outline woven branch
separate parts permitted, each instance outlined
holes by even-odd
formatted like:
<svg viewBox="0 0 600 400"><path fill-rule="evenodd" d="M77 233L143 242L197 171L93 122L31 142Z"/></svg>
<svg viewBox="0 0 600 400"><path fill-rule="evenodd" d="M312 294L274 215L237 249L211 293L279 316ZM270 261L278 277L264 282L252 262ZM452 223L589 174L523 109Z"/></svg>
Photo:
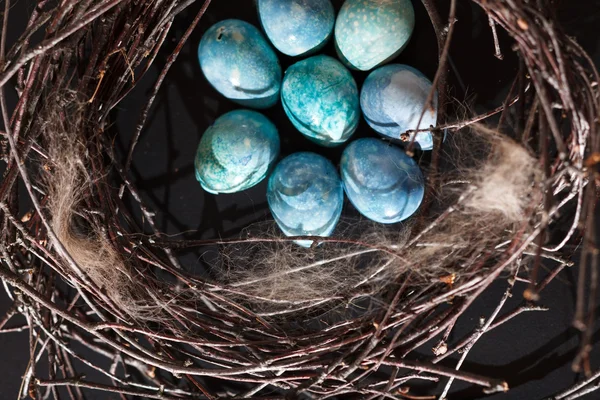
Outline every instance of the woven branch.
<svg viewBox="0 0 600 400"><path fill-rule="evenodd" d="M588 360L597 294L598 272L594 215L600 156L598 72L584 50L562 30L546 1L520 0L472 0L485 11L496 42L489 50L502 57L496 33L504 29L512 38L522 66L503 105L484 114L456 117L448 97L448 57L455 22L456 0L451 1L449 16L441 16L434 0L423 0L437 37L440 64L435 80L443 116L437 128L425 204L416 222L400 233L357 223L308 253L295 248L291 239L274 235L262 227L240 238L198 241L170 239L163 235L130 174L133 154L164 79L185 43L211 3L206 0L165 64L143 107L126 157L114 152L111 112L152 66L180 12L196 3L192 0L127 0L39 1L20 37L9 49L5 43L11 3L5 0L0 48L0 104L3 118L2 155L7 167L0 183L0 276L15 305L0 322L0 333L29 331L31 360L23 378L22 396L60 398L58 387L66 387L71 399L82 399L83 389L156 399L295 398L413 398L412 381L445 381L444 397L455 379L479 386L487 393L509 390L505 381L460 370L461 364L481 336L525 312L546 310L534 304L540 293L568 264L561 251L583 235L576 322L582 331L581 350L572 364L591 378L555 397L572 399L597 388ZM452 343L448 338L460 316L495 280L506 279L507 290L492 314L470 334ZM219 247L223 263L212 277L192 275L178 263L178 251ZM112 386L87 381L73 368L76 360L110 378ZM517 281L527 281L523 304L512 310L502 308ZM570 225L563 237L547 245L553 226L561 212L570 216ZM75 350L81 344L113 364L108 370L86 359ZM438 342L428 358L416 357L414 351L433 338ZM463 355L455 369L440 365L442 360L459 351ZM18 185L25 186L31 210L20 209ZM539 272L542 259L553 261L555 268L541 281ZM493 115L500 115L501 130L479 125ZM9 110L5 92L15 89L20 101ZM26 326L4 328L18 314L25 316ZM47 361L50 375L38 376L36 364ZM499 134L509 121L513 134ZM444 131L452 138L442 145ZM297 289L290 298L290 281ZM299 317L311 322L297 326ZM137 209L128 209L127 196ZM138 210L145 220L135 220ZM44 38L33 44L35 34Z"/></svg>

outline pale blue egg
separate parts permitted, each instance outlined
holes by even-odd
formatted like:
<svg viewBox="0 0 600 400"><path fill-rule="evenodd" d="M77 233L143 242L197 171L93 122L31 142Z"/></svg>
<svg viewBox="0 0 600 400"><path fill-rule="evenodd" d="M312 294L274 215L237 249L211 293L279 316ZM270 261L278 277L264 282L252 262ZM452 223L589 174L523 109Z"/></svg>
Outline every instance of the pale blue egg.
<svg viewBox="0 0 600 400"><path fill-rule="evenodd" d="M258 10L261 23L269 40L281 52L290 56L296 56L305 55L319 50L326 44L332 33L335 21L334 8L329 0L258 0Z"/></svg>
<svg viewBox="0 0 600 400"><path fill-rule="evenodd" d="M360 117L359 92L355 81L351 74L340 62L329 56L319 55L298 62L289 67L284 76L281 92L282 103L285 112L295 127L309 139L321 145L330 147L345 143L356 130Z"/></svg>
<svg viewBox="0 0 600 400"><path fill-rule="evenodd" d="M394 223L405 220L415 213L423 200L424 192L424 181L422 173L415 161L398 148L381 140L372 138L363 138L350 143L343 152L340 165L343 184L349 200L362 215L376 222L387 224Z"/></svg>
<svg viewBox="0 0 600 400"><path fill-rule="evenodd" d="M211 193L232 193L242 191L255 185L265 178L277 159L280 147L280 139L275 125L264 116L256 111L246 110L236 110L225 114L216 120L204 133L199 144L195 159L195 173L197 179L205 190Z"/></svg>
<svg viewBox="0 0 600 400"><path fill-rule="evenodd" d="M370 70L396 57L406 46L412 34L415 23L415 15L411 0L346 0L337 17L335 28L335 40L336 48L340 57L354 68L365 71Z"/></svg>
<svg viewBox="0 0 600 400"><path fill-rule="evenodd" d="M362 111L367 123L376 131L384 136L405 141L411 140L411 136L402 134L409 130L425 129L436 125L438 108L437 93L433 96L432 107L427 107L419 125L419 120L432 87L431 81L417 69L406 65L392 64L375 69L366 79L361 90L360 101ZM430 131L416 133L415 143L423 150L431 150L433 146L433 139Z"/></svg>
<svg viewBox="0 0 600 400"><path fill-rule="evenodd" d="M330 236L334 230L339 220L343 205L343 190L341 181L336 169L331 162L318 154L306 152L292 154L281 161L275 168L269 180L267 194L268 203L273 216L283 233L288 236ZM308 248L313 242L304 240L297 243Z"/></svg>
<svg viewBox="0 0 600 400"><path fill-rule="evenodd" d="M217 23L207 30L203 36L198 49L198 56L201 68L205 76L211 85L224 96L246 107L261 108L267 108L272 106L277 102L281 84L282 71L275 52L259 30L249 23L240 20L228 19Z"/></svg>

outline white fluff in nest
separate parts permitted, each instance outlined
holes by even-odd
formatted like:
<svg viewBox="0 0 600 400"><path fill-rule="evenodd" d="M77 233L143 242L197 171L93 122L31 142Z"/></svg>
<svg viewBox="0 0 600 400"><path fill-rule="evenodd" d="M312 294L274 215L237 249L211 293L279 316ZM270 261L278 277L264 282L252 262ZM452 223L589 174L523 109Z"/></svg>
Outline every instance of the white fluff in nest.
<svg viewBox="0 0 600 400"><path fill-rule="evenodd" d="M474 171L474 180L475 189L465 202L465 207L472 212L484 214L495 214L504 216L508 222L518 222L523 219L527 206L531 201L532 186L534 181L539 174L537 160L531 156L525 148L507 138L495 138L490 156L482 166L480 172Z"/></svg>
<svg viewBox="0 0 600 400"><path fill-rule="evenodd" d="M141 317L147 307L140 307L140 303L134 300L134 292L139 291L130 276L129 267L101 228L88 221L78 228L75 220L83 213L83 190L93 183L86 168L86 147L78 141L77 130L82 122L76 118L79 113L75 111L69 120L65 121L48 118L55 123L44 126L45 130L52 130L46 136L50 141L48 146L50 159L53 164L46 183L49 195L47 205L51 218L51 226L60 241L77 265L94 284L105 293L120 311L135 317ZM61 107L60 103L51 106Z"/></svg>
<svg viewBox="0 0 600 400"><path fill-rule="evenodd" d="M250 245L240 244L225 247L221 256L226 262L215 267L220 280L228 285L244 301L263 303L260 307L268 311L272 307L288 307L301 304L316 303L329 299L347 297L360 290L365 296L373 292L373 283L388 279L384 272L394 258L389 254L357 244L346 243L342 244L324 243L316 249L303 249L289 240L275 243L254 243ZM348 232L361 230L360 240L364 243L377 243L377 246L393 248L406 242L409 230L405 225L393 235L383 231L380 226L369 221L357 222L342 221L337 232L347 230L340 235L348 239L355 234ZM263 223L258 227L261 237L276 237L276 229L275 225Z"/></svg>

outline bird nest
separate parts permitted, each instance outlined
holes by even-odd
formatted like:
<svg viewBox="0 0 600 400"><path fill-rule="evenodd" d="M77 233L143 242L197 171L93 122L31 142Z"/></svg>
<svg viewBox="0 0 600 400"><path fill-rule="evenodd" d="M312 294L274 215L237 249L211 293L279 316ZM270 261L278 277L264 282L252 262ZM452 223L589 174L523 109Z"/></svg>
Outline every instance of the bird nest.
<svg viewBox="0 0 600 400"><path fill-rule="evenodd" d="M87 389L152 399L293 398L415 398L420 382L440 382L438 396L445 398L453 381L464 381L488 393L510 390L501 377L488 377L460 369L470 350L482 335L527 311L542 310L535 303L541 293L569 262L563 258L564 247L583 237L579 293L575 323L582 331L581 349L572 365L590 377L555 398L575 398L594 388L588 361L597 286L597 262L593 221L600 156L598 74L588 55L561 27L547 2L528 0L472 0L484 11L492 33L489 51L503 57L497 34L506 31L521 64L502 106L478 115L463 111L450 97L448 56L456 21L456 0L442 16L434 0L422 0L437 37L439 63L433 86L439 91L440 124L432 129L436 141L430 160L423 162L428 181L424 204L411 223L385 228L346 218L334 236L309 249L300 248L265 224L250 227L238 237L208 240L175 239L162 233L130 173L132 157L162 84L185 43L210 6L210 1L90 0L81 1L40 1L33 10L18 40L8 48L6 42L12 2L5 0L0 58L0 97L3 121L2 156L6 166L0 185L1 277L14 306L0 323L2 331L29 330L31 360L23 376L22 395L41 399L66 394L78 400ZM111 114L152 66L184 9L199 10L165 63L143 106L127 152L115 151ZM448 339L459 318L493 282L503 280L507 290L494 309L472 332L456 341ZM181 251L217 251L205 274L193 273L180 262ZM518 280L527 284L521 305L509 310L502 309ZM89 381L76 370L83 365L107 377L110 383ZM24 315L26 325L6 328L13 315ZM551 273L541 276L540 265L551 259ZM450 366L441 360L460 353L458 364ZM6 93L16 90L18 101L10 105ZM42 376L37 365L48 362L47 375ZM414 145L407 138L406 151L412 155ZM584 285L589 272L592 284Z"/></svg>

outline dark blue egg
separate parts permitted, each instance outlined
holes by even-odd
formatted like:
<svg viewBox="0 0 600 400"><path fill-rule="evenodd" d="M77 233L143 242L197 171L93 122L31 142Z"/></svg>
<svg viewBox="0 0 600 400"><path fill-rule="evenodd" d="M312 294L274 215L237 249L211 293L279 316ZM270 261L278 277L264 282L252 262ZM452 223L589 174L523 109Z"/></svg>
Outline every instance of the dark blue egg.
<svg viewBox="0 0 600 400"><path fill-rule="evenodd" d="M216 120L213 125L208 128L202 137L195 158L195 173L197 179L205 190L211 193L234 193L250 188L264 179L274 164L279 154L280 141L276 126L260 113L249 110L237 110L225 114Z"/></svg>
<svg viewBox="0 0 600 400"><path fill-rule="evenodd" d="M259 30L249 23L240 20L230 19L215 23L203 36L198 49L198 56L201 68L205 76L211 85L224 96L244 106L256 108L267 108L272 106L277 102L281 84L282 71L275 52Z"/></svg>
<svg viewBox="0 0 600 400"><path fill-rule="evenodd" d="M330 147L345 143L356 130L360 117L359 93L356 83L350 72L338 61L331 57L320 54L298 62L289 67L284 76L281 92L282 104L287 115L296 128L309 139L321 145Z"/></svg>
<svg viewBox="0 0 600 400"><path fill-rule="evenodd" d="M340 57L354 68L365 71L370 70L396 57L406 46L412 34L415 23L415 15L411 0L346 0L337 17L335 28L335 40L336 48Z"/></svg>
<svg viewBox="0 0 600 400"><path fill-rule="evenodd" d="M426 76L416 69L406 65L392 64L378 68L369 75L365 81L361 91L360 102L363 113L368 124L376 131L384 136L409 142L410 136L401 134L409 130L425 129L436 125L438 104L437 99L437 93L434 93L432 105L425 112L419 125L419 121L428 96L432 88L432 84ZM423 150L431 150L433 146L432 134L428 131L416 133L415 143Z"/></svg>
<svg viewBox="0 0 600 400"><path fill-rule="evenodd" d="M292 154L281 161L275 168L269 180L267 194L268 203L273 216L283 233L288 236L320 236L327 237L333 232L341 214L343 203L343 190L341 181L337 172L332 163L323 157L314 153L302 152ZM297 241L301 245L307 247L311 245L313 241Z"/></svg>
<svg viewBox="0 0 600 400"><path fill-rule="evenodd" d="M344 151L341 160L341 175L346 193L350 201L361 214L376 222L387 224L394 223L405 220L415 213L423 200L424 192L424 181L422 173L415 161L398 148L378 139L370 138L363 138L350 143Z"/></svg>
<svg viewBox="0 0 600 400"><path fill-rule="evenodd" d="M261 22L267 36L275 47L281 52L290 56L296 56L305 55L316 51L323 47L331 36L335 21L334 8L329 0L258 0L258 11Z"/></svg>

